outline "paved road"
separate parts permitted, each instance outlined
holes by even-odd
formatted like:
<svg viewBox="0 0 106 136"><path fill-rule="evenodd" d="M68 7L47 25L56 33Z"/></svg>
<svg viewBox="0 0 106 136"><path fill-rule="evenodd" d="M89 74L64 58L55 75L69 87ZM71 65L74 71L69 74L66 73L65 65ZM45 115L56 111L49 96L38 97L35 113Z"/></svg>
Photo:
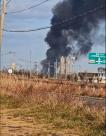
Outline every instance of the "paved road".
<svg viewBox="0 0 106 136"><path fill-rule="evenodd" d="M61 102L70 103L75 100L81 101L88 105L89 106L95 106L102 107L106 107L106 98L100 97L96 97L86 96L76 95L72 95L70 92L69 94L64 92L63 93L61 92L57 92L51 91L53 92L47 91L40 91L42 92L38 91L38 94L40 94L40 97L44 97L45 95L45 99L48 99L51 95L51 97L55 97L55 99L59 100ZM36 93L37 95L37 92Z"/></svg>
<svg viewBox="0 0 106 136"><path fill-rule="evenodd" d="M87 96L75 96L80 98L79 99L86 102L86 104L88 104L90 106L96 106L94 105L101 107L99 106L104 107L106 107L106 98L93 97Z"/></svg>

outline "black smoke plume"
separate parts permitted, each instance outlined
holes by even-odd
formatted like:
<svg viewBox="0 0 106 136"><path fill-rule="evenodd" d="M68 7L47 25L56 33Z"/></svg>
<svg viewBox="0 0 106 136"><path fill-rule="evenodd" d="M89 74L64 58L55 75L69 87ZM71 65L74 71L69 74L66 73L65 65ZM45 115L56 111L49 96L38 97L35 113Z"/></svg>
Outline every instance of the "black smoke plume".
<svg viewBox="0 0 106 136"><path fill-rule="evenodd" d="M80 15L87 12L87 11L103 6L105 7L105 4L106 0L63 0L63 1L58 3L53 9L53 16L51 20L51 24L52 26L45 39L46 42L49 46L49 48L46 53L47 58L43 61L42 62L43 68L43 72L46 73L47 73L48 69L48 63L49 63L54 66L54 62L60 58L62 56L66 57L67 56L70 54L74 54L75 56L79 57L88 53L91 49L93 45L90 35L91 31L94 29L96 29L100 20L105 20L105 8L99 10L90 14L81 17L81 16L74 19L65 23L61 23L60 22ZM52 67L51 67L50 69L52 72L53 74L54 70ZM57 23L61 24L57 25L55 24L59 24Z"/></svg>

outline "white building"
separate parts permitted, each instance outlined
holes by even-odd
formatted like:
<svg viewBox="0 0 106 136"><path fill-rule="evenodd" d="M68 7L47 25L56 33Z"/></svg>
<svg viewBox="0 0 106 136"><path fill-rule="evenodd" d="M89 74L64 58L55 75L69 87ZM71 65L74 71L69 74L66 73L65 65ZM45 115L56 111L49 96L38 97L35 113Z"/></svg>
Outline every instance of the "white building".
<svg viewBox="0 0 106 136"><path fill-rule="evenodd" d="M98 77L100 81L100 83L106 83L106 68L104 68L100 67L99 69L98 67Z"/></svg>

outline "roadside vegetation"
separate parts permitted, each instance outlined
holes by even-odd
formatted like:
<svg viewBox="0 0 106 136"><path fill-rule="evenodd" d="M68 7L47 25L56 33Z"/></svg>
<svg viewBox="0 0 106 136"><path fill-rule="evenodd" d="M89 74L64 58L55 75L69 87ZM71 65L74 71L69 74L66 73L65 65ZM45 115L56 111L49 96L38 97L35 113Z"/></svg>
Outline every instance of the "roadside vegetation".
<svg viewBox="0 0 106 136"><path fill-rule="evenodd" d="M23 120L28 123L33 121L33 125L36 121L38 124L42 124L46 125L46 128L44 129L47 129L46 134L47 134L54 131L55 133L58 132L58 131L65 135L68 136L71 134L75 135L76 136L105 136L106 130L105 131L106 126L105 121L105 109L103 108L98 109L100 108L93 107L91 108L78 101L73 101L75 102L71 103L71 106L64 104L53 104L55 103L50 101L47 103L35 103L31 102L26 103L25 101L21 102L23 101L20 102L16 100L12 97L11 96L1 95L1 109L3 110L8 109L8 110L7 114L13 118L20 118L20 120ZM41 132L41 136L43 136L43 132ZM61 135L57 135L55 136L59 136Z"/></svg>
<svg viewBox="0 0 106 136"><path fill-rule="evenodd" d="M26 91L30 90L30 92L34 92L34 94L40 92L47 93L45 92L50 92L62 94L75 95L87 96L100 97L106 97L106 88L105 84L97 84L79 83L78 82L76 83L71 81L55 80L41 79L33 78L33 80L24 76L21 76L21 77L13 75L14 76L8 75L3 74L1 77L0 86L1 90L4 90L4 93L6 90L6 94L8 93L14 95L21 92L25 92L26 94Z"/></svg>
<svg viewBox="0 0 106 136"><path fill-rule="evenodd" d="M91 107L87 106L85 102L83 100L83 102L78 99L71 98L66 97L62 87L61 85L57 87L57 89L60 89L56 95L50 90L52 90L56 91L56 85L49 85L41 83L37 84L28 80L26 81L20 81L16 79L10 78L3 78L1 82L0 88L1 92L0 94L1 106L1 119L2 117L2 112L6 111L6 112L5 116L9 116L8 118L12 119L17 118L26 122L27 123L33 123L33 125L37 126L37 124L42 124L44 125L46 130L41 129L38 135L36 135L36 131L33 131L33 134L30 136L84 136L105 136L106 132L105 127L106 129L106 124L105 112L105 108L103 107L96 107L96 105ZM45 89L46 90L52 93L45 93ZM67 89L65 85L65 87L63 86L66 91Z"/></svg>

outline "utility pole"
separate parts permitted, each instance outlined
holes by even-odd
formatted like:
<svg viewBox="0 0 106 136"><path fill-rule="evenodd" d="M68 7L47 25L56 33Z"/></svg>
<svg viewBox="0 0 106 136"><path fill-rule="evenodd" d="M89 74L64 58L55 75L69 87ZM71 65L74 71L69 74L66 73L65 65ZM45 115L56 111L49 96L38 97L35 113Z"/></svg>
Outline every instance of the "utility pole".
<svg viewBox="0 0 106 136"><path fill-rule="evenodd" d="M32 73L31 70L31 69L32 65L31 67L32 59L32 53L30 49L30 78Z"/></svg>
<svg viewBox="0 0 106 136"><path fill-rule="evenodd" d="M38 62L35 62L35 66L34 64L35 68L36 75L38 78Z"/></svg>
<svg viewBox="0 0 106 136"><path fill-rule="evenodd" d="M2 0L1 14L0 19L0 49L2 45L2 39L3 33L4 23L4 19L6 12L6 0Z"/></svg>
<svg viewBox="0 0 106 136"><path fill-rule="evenodd" d="M2 41L3 33L4 23L4 19L6 12L6 0L2 0L1 4L2 4L1 10L0 21L0 73L1 71L1 51Z"/></svg>

